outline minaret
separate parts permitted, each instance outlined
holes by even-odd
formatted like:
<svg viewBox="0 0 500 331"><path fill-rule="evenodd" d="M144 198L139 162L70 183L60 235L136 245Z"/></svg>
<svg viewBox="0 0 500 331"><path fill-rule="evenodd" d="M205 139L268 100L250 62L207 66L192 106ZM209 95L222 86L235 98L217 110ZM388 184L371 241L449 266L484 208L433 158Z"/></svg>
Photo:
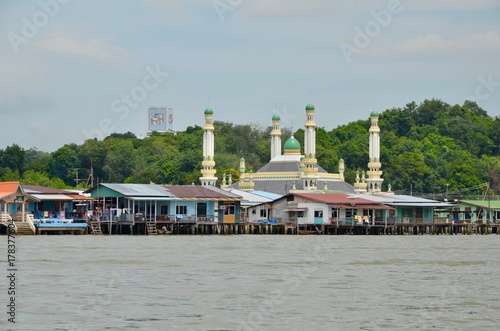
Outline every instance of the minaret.
<svg viewBox="0 0 500 331"><path fill-rule="evenodd" d="M242 158L240 158L240 162L239 167L240 177L242 177L245 173L246 169L245 160L242 156Z"/></svg>
<svg viewBox="0 0 500 331"><path fill-rule="evenodd" d="M314 119L314 111L315 109L313 104L310 103L305 106L306 114L307 118L305 123L304 142L304 151L305 157L303 160L304 165L302 178L305 183L311 183L318 178L317 172L318 172L317 160L315 155L316 151L316 125ZM310 189L315 186L306 185L304 186Z"/></svg>
<svg viewBox="0 0 500 331"><path fill-rule="evenodd" d="M314 113L315 107L311 103L307 104L305 109L307 118L305 123L304 142L304 151L306 159L315 159L316 148L315 143L316 145L316 136L315 132L316 126L314 119Z"/></svg>
<svg viewBox="0 0 500 331"><path fill-rule="evenodd" d="M271 139L271 160L275 158L276 157L281 155L281 137L280 122L280 118L277 114L272 117L273 128L272 126Z"/></svg>
<svg viewBox="0 0 500 331"><path fill-rule="evenodd" d="M345 162L344 161L342 157L339 161L339 179L340 181L344 181Z"/></svg>
<svg viewBox="0 0 500 331"><path fill-rule="evenodd" d="M373 193L377 192L381 192L381 187L383 180L382 176L380 157L380 129L378 125L378 121L379 115L377 111L372 111L370 115L371 122L371 126L369 130L369 159L367 175L368 178L366 180L368 188L368 192Z"/></svg>
<svg viewBox="0 0 500 331"><path fill-rule="evenodd" d="M213 111L211 108L207 108L204 112L206 122L203 127L204 131L203 140L203 157L201 175L200 180L203 186L215 186L217 178L215 176L216 171L214 167L215 167L214 154L214 128L212 120L213 118Z"/></svg>

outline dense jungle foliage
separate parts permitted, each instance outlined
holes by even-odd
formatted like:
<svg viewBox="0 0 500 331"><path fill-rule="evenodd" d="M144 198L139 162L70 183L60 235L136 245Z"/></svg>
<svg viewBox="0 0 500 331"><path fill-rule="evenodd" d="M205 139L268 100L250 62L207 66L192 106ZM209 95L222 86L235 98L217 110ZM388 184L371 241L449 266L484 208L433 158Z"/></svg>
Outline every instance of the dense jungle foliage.
<svg viewBox="0 0 500 331"><path fill-rule="evenodd" d="M488 182L495 192L500 192L500 118L490 116L474 102L467 101L462 105L450 105L440 100L432 99L419 104L412 102L401 108L388 109L380 113L379 124L381 131L381 157L385 191L390 183L393 190L434 193L458 190ZM20 181L24 184L41 185L59 188L85 187L92 167L94 179L103 182L182 184L199 184L200 170L202 158L203 128L195 125L181 132L162 134L155 133L150 137L139 139L132 133L112 134L102 141L89 139L81 145L67 144L50 154L33 148L26 150L15 144L0 151L0 181ZM270 160L270 127L264 128L252 124L242 125L215 121L215 156L217 175L221 179L223 173L232 173L233 182L238 179L239 159L245 157L247 169L256 171ZM338 172L338 160L343 157L346 167L345 180L353 184L356 170L366 170L368 159L368 142L370 122L369 117L328 131L321 127L317 128L317 162L329 172ZM299 142L303 142L304 129L300 129L293 133ZM290 129L282 129L282 144L291 135Z"/></svg>

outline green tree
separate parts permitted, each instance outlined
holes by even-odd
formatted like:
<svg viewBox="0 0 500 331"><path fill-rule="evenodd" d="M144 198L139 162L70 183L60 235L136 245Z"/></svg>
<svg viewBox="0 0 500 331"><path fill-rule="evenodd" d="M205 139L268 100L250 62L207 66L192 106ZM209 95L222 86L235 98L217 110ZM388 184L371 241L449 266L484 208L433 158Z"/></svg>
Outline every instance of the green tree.
<svg viewBox="0 0 500 331"><path fill-rule="evenodd" d="M1 167L8 168L13 171L18 173L19 175L23 174L25 163L26 151L17 144L12 144L14 145L9 146L1 153L0 164Z"/></svg>
<svg viewBox="0 0 500 331"><path fill-rule="evenodd" d="M76 185L74 175L74 168L79 168L80 166L76 151L73 147L69 145L65 145L57 150L52 154L52 158L49 163L49 176L61 179L67 186L72 186Z"/></svg>
<svg viewBox="0 0 500 331"><path fill-rule="evenodd" d="M132 171L135 163L135 151L132 139L121 140L113 137L113 141L108 144L108 150L103 167L105 178L111 182L123 182L124 180L132 175Z"/></svg>

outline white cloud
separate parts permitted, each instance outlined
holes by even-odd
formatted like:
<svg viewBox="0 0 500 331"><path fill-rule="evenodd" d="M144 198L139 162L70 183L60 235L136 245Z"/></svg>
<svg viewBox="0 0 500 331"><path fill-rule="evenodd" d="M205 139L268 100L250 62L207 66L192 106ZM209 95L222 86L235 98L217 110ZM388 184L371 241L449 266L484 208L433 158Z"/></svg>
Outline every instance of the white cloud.
<svg viewBox="0 0 500 331"><path fill-rule="evenodd" d="M426 34L401 43L395 47L395 50L406 53L471 53L494 52L500 52L500 35L495 31L487 31L489 32L475 34L461 37L446 39L439 34L433 33Z"/></svg>
<svg viewBox="0 0 500 331"><path fill-rule="evenodd" d="M126 62L128 58L127 54L123 50L108 43L105 38L98 38L88 39L80 38L62 30L53 30L48 32L45 38L38 41L34 44L37 49L43 51L61 54L75 56L101 62L111 62L113 63Z"/></svg>

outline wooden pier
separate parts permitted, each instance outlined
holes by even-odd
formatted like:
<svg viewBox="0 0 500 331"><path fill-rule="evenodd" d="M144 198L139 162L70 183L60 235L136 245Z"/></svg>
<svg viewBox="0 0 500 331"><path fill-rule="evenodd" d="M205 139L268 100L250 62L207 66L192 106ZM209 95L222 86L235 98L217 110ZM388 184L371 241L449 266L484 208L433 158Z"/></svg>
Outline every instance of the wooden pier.
<svg viewBox="0 0 500 331"><path fill-rule="evenodd" d="M165 234L174 235L241 235L245 234L256 235L374 235L448 235L495 234L500 234L500 224L475 224L463 223L459 224L449 223L421 223L375 224L377 225L365 224L344 225L334 224L291 224L253 223L225 224L210 222L165 222L144 221L140 222L90 222L88 230L88 234L119 234L156 235L164 234L162 227L166 230Z"/></svg>

